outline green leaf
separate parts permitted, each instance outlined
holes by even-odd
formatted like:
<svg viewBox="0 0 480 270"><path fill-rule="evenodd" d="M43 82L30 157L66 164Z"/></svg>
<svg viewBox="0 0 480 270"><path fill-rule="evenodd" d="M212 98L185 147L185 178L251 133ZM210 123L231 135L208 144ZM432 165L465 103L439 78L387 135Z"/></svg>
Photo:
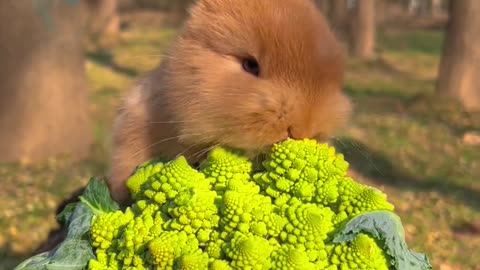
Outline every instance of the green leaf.
<svg viewBox="0 0 480 270"><path fill-rule="evenodd" d="M333 243L337 244L345 242L349 242L356 238L361 233L366 233L373 237L383 244L383 248L391 258L391 262L396 270L427 270L432 269L429 259L426 255L411 251L408 246L405 239L405 232L400 217L389 211L374 211L376 212L367 213L356 217L347 223L341 232L334 236Z"/></svg>
<svg viewBox="0 0 480 270"><path fill-rule="evenodd" d="M72 215L74 211L77 204L78 203L71 203L67 205L66 206L58 216L56 217L58 222L63 225L66 225L68 221Z"/></svg>
<svg viewBox="0 0 480 270"><path fill-rule="evenodd" d="M60 244L58 248L51 252L43 253L30 258L26 260L16 267L14 270L81 270L86 269L90 260L95 258L91 245L87 240L82 240L70 238Z"/></svg>
<svg viewBox="0 0 480 270"><path fill-rule="evenodd" d="M18 265L14 270L42 270L46 269L46 265L49 261L48 257L50 252L46 252L44 253L39 254L27 259Z"/></svg>
<svg viewBox="0 0 480 270"><path fill-rule="evenodd" d="M69 238L60 245L58 249L54 252L50 258L50 262L46 265L46 269L51 270L80 270L85 269L91 259L95 259L93 251L89 241L85 240L81 240Z"/></svg>
<svg viewBox="0 0 480 270"><path fill-rule="evenodd" d="M78 203L73 213L69 222L68 229L67 238L76 239L81 239L90 229L91 225L91 221L94 215L93 211L86 205L82 203Z"/></svg>
<svg viewBox="0 0 480 270"><path fill-rule="evenodd" d="M80 199L81 202L89 207L93 212L96 215L107 212L113 212L120 209L119 205L112 199L109 189L105 181L99 178L92 178L86 188Z"/></svg>

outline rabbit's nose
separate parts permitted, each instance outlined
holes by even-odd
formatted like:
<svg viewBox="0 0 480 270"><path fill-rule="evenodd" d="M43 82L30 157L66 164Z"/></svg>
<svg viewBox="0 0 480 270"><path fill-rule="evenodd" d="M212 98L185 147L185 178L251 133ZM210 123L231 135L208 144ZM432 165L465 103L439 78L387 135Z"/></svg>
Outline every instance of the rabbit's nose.
<svg viewBox="0 0 480 270"><path fill-rule="evenodd" d="M306 129L301 128L297 126L289 126L287 130L289 138L298 140L303 139L309 138L310 135Z"/></svg>

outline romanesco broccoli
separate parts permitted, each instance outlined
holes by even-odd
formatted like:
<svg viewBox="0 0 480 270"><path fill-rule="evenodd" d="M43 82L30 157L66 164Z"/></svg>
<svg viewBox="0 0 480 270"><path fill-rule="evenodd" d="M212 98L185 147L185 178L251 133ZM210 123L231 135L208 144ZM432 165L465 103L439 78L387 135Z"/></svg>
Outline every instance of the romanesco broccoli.
<svg viewBox="0 0 480 270"><path fill-rule="evenodd" d="M214 270L233 269L290 269L321 270L374 269L384 270L393 269L392 261L379 240L362 233L349 242L333 243L332 240L347 222L365 213L376 211L394 211L394 206L388 202L385 194L378 190L355 182L347 176L348 162L330 146L311 140L287 140L274 146L263 164L264 170L254 172L252 163L246 158L222 148L214 148L199 169L192 168L183 156L166 163L147 163L139 168L129 180L127 186L136 202L124 211L111 212L98 215L93 219L90 234L97 257L89 262L89 270L150 269L210 269Z"/></svg>

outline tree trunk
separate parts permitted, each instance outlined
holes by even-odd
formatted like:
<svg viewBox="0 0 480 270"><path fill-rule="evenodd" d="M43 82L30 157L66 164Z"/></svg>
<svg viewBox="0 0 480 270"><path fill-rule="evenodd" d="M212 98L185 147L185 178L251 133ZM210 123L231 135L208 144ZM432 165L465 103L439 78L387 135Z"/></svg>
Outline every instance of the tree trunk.
<svg viewBox="0 0 480 270"><path fill-rule="evenodd" d="M432 0L410 0L408 2L408 11L409 15L414 16L421 16L426 14L429 9L429 5Z"/></svg>
<svg viewBox="0 0 480 270"><path fill-rule="evenodd" d="M332 27L335 31L341 40L345 41L347 35L348 29L348 15L347 0L330 0L330 9L329 16Z"/></svg>
<svg viewBox="0 0 480 270"><path fill-rule="evenodd" d="M88 94L85 79L82 43L80 4L61 0L50 1L1 0L0 6L0 162L27 161L38 161L62 155L70 156L74 159L81 159L88 154L91 141L91 135L87 101Z"/></svg>
<svg viewBox="0 0 480 270"><path fill-rule="evenodd" d="M101 39L102 36L116 37L120 30L120 18L118 14L118 0L82 0L87 4L88 14L88 28L91 34L96 37Z"/></svg>
<svg viewBox="0 0 480 270"><path fill-rule="evenodd" d="M438 94L452 97L459 100L468 111L480 111L480 47L478 46L480 43L480 1L476 0L459 0L457 1L450 1L450 19L448 27L444 50L439 72L439 78L437 84L437 90Z"/></svg>
<svg viewBox="0 0 480 270"><path fill-rule="evenodd" d="M415 15L418 7L418 0L408 0L407 9L409 15Z"/></svg>
<svg viewBox="0 0 480 270"><path fill-rule="evenodd" d="M440 17L438 16L442 15L442 0L430 0L430 6L431 16L434 17Z"/></svg>
<svg viewBox="0 0 480 270"><path fill-rule="evenodd" d="M358 0L356 5L354 9L351 24L351 52L353 56L361 58L370 58L374 56L375 44L376 33L375 12L375 0Z"/></svg>

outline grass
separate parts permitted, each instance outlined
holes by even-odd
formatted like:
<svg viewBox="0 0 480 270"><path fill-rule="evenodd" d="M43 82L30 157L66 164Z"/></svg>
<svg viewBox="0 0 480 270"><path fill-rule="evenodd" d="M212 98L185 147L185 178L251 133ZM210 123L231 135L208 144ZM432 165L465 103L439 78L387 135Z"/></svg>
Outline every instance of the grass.
<svg viewBox="0 0 480 270"><path fill-rule="evenodd" d="M432 97L443 37L440 32L423 30L419 31L385 31L379 34L379 53L377 59L368 62L355 60L349 62L346 89L355 102L356 110L352 123L336 141L338 149L344 153L352 168L352 175L361 181L385 190L405 223L407 239L415 250L427 253L431 257L436 269L478 269L476 255L480 254L480 236L469 228L480 220L480 149L463 144L461 139L464 131L479 130L480 120L464 113L454 103ZM171 30L155 30L139 27L123 32L117 44L109 50L89 50L87 54L88 62L86 66L90 90L90 109L94 122L95 142L90 159L77 164L67 160L53 160L38 165L6 164L0 165L0 177L5 185L0 191L1 203L0 210L0 269L10 269L34 250L36 246L46 239L48 232L56 226L54 216L57 205L74 191L85 184L90 177L104 174L108 167L111 122L122 93L132 84L135 79L156 66L161 60L162 53L175 33Z"/></svg>
<svg viewBox="0 0 480 270"><path fill-rule="evenodd" d="M436 269L478 269L478 261L475 255L480 253L480 235L469 228L480 221L480 148L466 145L461 140L464 131L479 130L480 118L464 113L458 105L451 101L434 96L435 82L441 51L443 37L440 32L430 31L384 31L379 38L379 54L377 59L367 62L351 60L346 85L347 92L354 98L356 109L352 124L337 141L337 147L345 153L346 159L352 163L353 175L367 183L379 187L386 191L405 224L408 239L414 249L425 252L430 256Z"/></svg>

